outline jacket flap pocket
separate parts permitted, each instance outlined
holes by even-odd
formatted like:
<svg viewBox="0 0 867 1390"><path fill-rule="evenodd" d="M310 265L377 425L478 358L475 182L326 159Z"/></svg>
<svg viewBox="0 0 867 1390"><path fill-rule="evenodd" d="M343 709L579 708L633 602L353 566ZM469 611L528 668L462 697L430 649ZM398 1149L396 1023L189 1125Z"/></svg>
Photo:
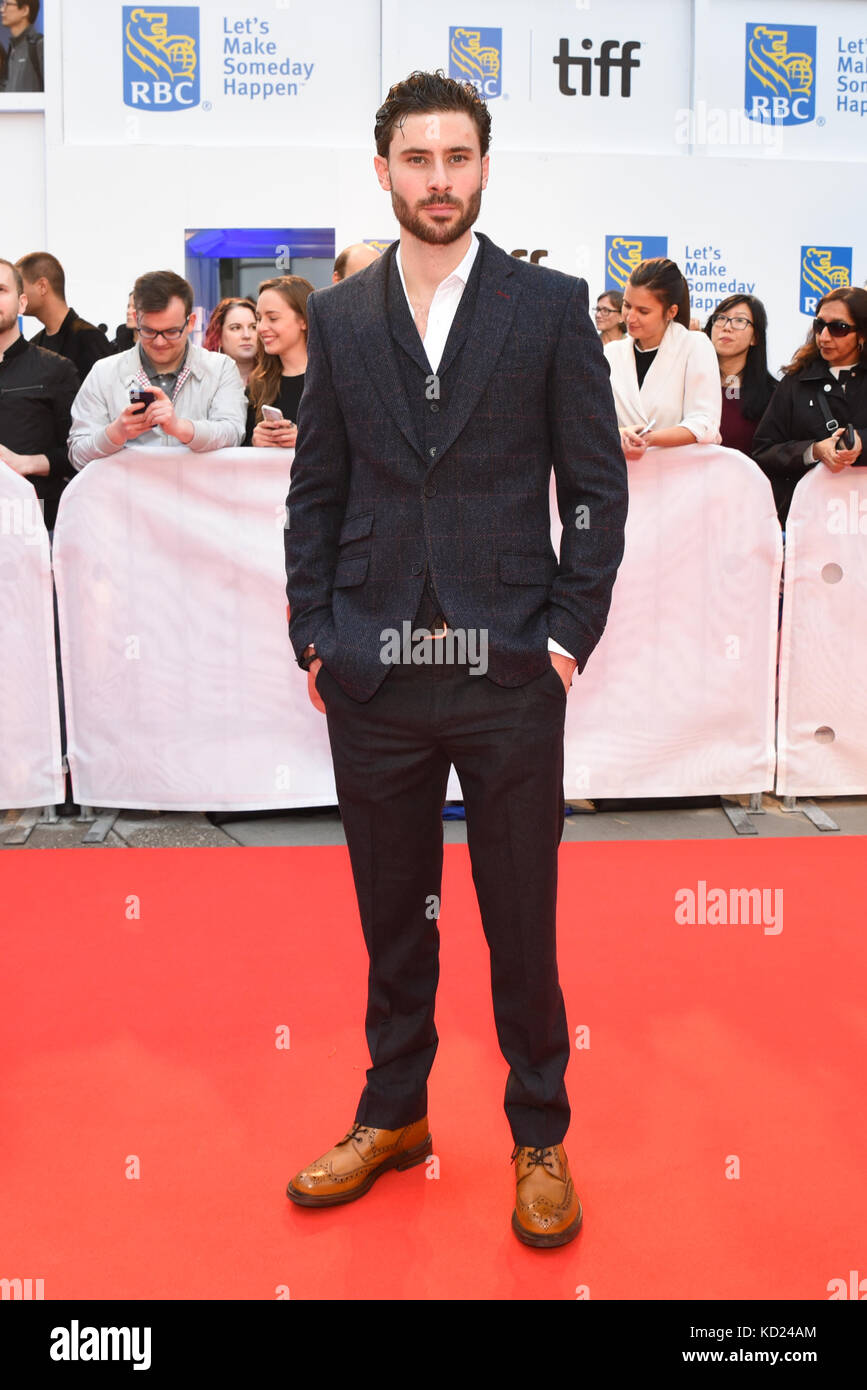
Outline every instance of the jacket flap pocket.
<svg viewBox="0 0 867 1390"><path fill-rule="evenodd" d="M552 558L543 556L499 555L499 577L504 583L531 585L531 584L550 585L556 572L556 564Z"/></svg>
<svg viewBox="0 0 867 1390"><path fill-rule="evenodd" d="M363 513L357 514L345 519L339 535L339 544L359 539L369 535L372 530L374 512L370 511Z"/></svg>
<svg viewBox="0 0 867 1390"><path fill-rule="evenodd" d="M333 582L333 588L350 587L361 584L366 576L369 563L369 555L364 555L340 560L337 565Z"/></svg>

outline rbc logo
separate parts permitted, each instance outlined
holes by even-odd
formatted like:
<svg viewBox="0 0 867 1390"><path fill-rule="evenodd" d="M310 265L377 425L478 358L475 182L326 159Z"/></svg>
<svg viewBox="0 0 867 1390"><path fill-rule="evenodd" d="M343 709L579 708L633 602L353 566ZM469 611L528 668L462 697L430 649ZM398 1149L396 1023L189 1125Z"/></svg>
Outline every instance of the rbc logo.
<svg viewBox="0 0 867 1390"><path fill-rule="evenodd" d="M801 246L800 312L814 316L819 300L831 290L851 284L852 247L829 247Z"/></svg>
<svg viewBox="0 0 867 1390"><path fill-rule="evenodd" d="M745 111L748 119L780 125L801 125L813 121L815 114L816 26L787 26L781 29L759 24L746 24Z"/></svg>
<svg viewBox="0 0 867 1390"><path fill-rule="evenodd" d="M624 290L631 273L642 260L667 256L667 237L649 236L615 236L606 236L605 252L606 258L605 281L605 290Z"/></svg>
<svg viewBox="0 0 867 1390"><path fill-rule="evenodd" d="M502 28L476 28L450 27L449 76L454 79L468 81L477 88L481 97L486 100L500 96L502 89Z"/></svg>
<svg viewBox="0 0 867 1390"><path fill-rule="evenodd" d="M199 7L155 8L123 7L124 58L123 63L124 104L131 107L159 111L179 111L198 105L199 98Z"/></svg>

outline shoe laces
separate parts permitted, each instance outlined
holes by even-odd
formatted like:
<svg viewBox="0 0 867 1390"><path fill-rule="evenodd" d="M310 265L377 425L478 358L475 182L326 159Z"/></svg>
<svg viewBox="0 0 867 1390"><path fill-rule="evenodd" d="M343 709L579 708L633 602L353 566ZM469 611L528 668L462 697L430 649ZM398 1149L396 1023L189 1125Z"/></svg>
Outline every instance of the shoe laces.
<svg viewBox="0 0 867 1390"><path fill-rule="evenodd" d="M552 1146L520 1146L516 1145L511 1156L511 1161L515 1162L519 1155L524 1154L527 1162L530 1166L541 1166L550 1172L556 1172L553 1162L554 1150ZM552 1158L552 1165L548 1165L547 1158Z"/></svg>
<svg viewBox="0 0 867 1390"><path fill-rule="evenodd" d="M356 1122L340 1143L346 1143L352 1140L363 1140L366 1135L373 1135L375 1131L373 1127L366 1126Z"/></svg>

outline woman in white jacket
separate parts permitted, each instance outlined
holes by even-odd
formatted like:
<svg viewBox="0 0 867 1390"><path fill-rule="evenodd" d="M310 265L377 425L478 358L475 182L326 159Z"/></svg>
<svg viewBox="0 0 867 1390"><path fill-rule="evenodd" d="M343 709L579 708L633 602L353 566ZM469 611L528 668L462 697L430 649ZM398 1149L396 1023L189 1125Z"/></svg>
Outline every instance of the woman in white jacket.
<svg viewBox="0 0 867 1390"><path fill-rule="evenodd" d="M641 458L647 447L663 447L720 442L719 430L722 402L719 368L714 349L704 333L690 331L689 286L675 263L663 257L642 261L632 273L624 291L622 310L628 337L605 345L624 455L629 461Z"/></svg>

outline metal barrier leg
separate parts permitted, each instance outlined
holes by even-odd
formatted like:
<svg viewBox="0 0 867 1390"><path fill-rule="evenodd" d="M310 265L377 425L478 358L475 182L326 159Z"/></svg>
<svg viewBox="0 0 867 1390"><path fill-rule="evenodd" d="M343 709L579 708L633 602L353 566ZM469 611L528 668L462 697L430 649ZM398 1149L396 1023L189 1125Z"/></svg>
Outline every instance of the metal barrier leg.
<svg viewBox="0 0 867 1390"><path fill-rule="evenodd" d="M26 843L32 831L40 819L43 808L27 808L19 813L13 824L11 829L4 838L4 843L9 845Z"/></svg>
<svg viewBox="0 0 867 1390"><path fill-rule="evenodd" d="M720 805L736 832L740 835L750 834L754 835L758 833L757 828L750 819L751 814L765 814L761 805L761 793L751 793L749 807L745 808L733 800L728 800L724 797L720 796Z"/></svg>
<svg viewBox="0 0 867 1390"><path fill-rule="evenodd" d="M89 813L87 817L81 816L93 822L82 839L82 844L102 843L118 818L119 810L103 808L97 815L92 808L82 806L82 812L86 811Z"/></svg>
<svg viewBox="0 0 867 1390"><path fill-rule="evenodd" d="M802 813L819 831L839 831L840 827L824 810L811 801L803 801L799 802L795 796L783 796L780 802L782 812L791 813Z"/></svg>

